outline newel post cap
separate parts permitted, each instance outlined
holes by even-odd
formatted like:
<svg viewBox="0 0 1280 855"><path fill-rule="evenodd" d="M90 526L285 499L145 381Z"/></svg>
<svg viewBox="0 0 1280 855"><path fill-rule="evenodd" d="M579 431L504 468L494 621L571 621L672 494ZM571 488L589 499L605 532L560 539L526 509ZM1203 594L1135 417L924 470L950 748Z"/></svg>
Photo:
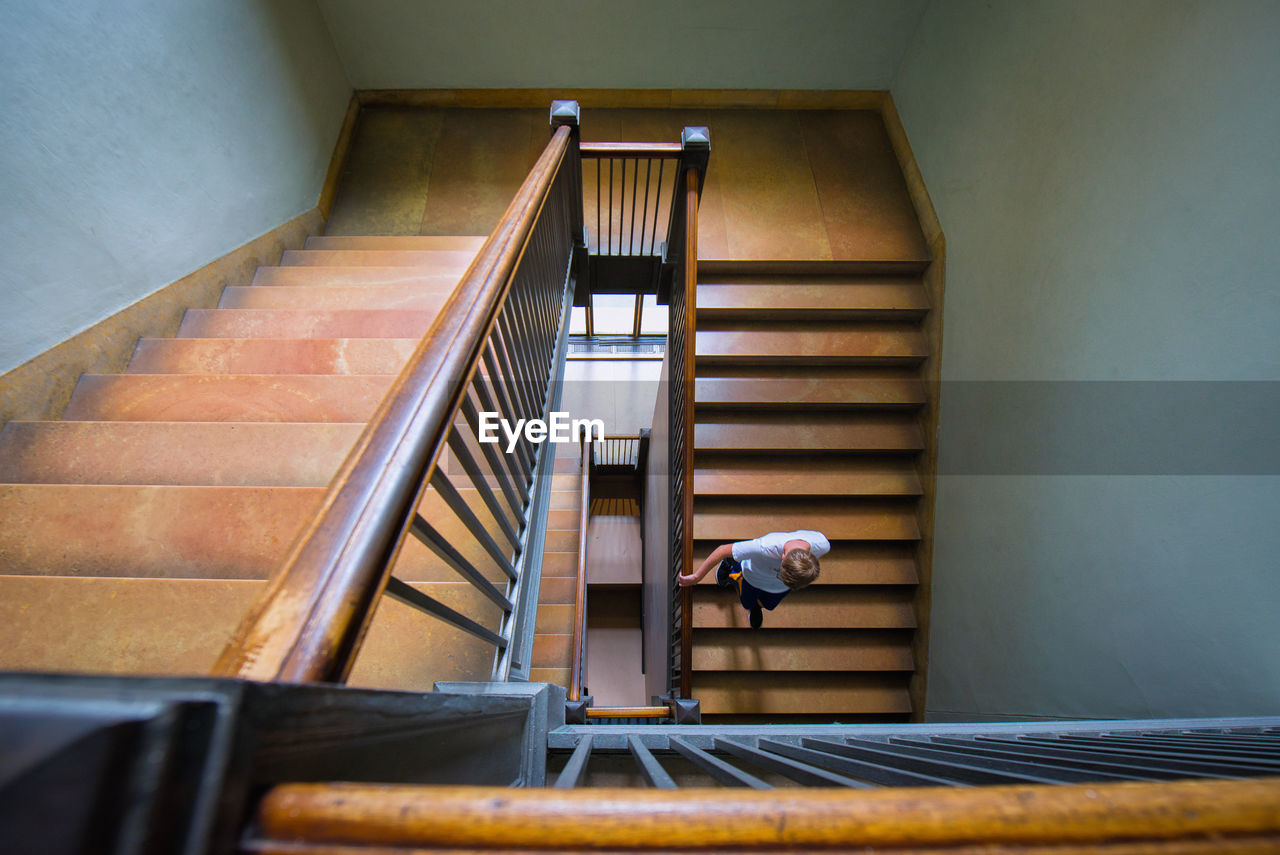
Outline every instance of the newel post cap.
<svg viewBox="0 0 1280 855"><path fill-rule="evenodd" d="M574 127L579 126L580 108L577 100L553 100L550 109L550 123L553 128L563 125Z"/></svg>

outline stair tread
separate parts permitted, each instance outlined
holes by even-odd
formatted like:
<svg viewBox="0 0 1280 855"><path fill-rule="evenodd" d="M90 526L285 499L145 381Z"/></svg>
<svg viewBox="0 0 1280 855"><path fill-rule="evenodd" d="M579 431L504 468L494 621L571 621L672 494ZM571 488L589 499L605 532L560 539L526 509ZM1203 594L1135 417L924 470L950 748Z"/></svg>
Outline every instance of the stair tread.
<svg viewBox="0 0 1280 855"><path fill-rule="evenodd" d="M312 287L415 286L422 285L429 288L439 288L441 283L450 283L449 288L456 287L465 268L453 267L438 269L429 267L401 266L358 266L305 265L301 266L259 266L250 282L251 287L308 286Z"/></svg>
<svg viewBox="0 0 1280 855"><path fill-rule="evenodd" d="M575 606L571 604L560 605L552 604L539 606L537 612L535 634L551 635L556 634L571 634L572 630Z"/></svg>
<svg viewBox="0 0 1280 855"><path fill-rule="evenodd" d="M233 638L239 623L266 582L256 580L44 577L0 575L0 670L207 676L224 646ZM434 680L487 680L492 661L492 647L406 606L384 599L376 612L347 685L358 687L429 691ZM452 603L469 596L460 585L415 586Z"/></svg>
<svg viewBox="0 0 1280 855"><path fill-rule="evenodd" d="M793 452L832 449L914 453L924 449L923 436L913 413L851 413L819 418L796 413L710 413L695 410L695 452L718 450Z"/></svg>
<svg viewBox="0 0 1280 855"><path fill-rule="evenodd" d="M129 364L128 373L187 374L398 374L418 344L417 338L141 338Z"/></svg>
<svg viewBox="0 0 1280 855"><path fill-rule="evenodd" d="M696 336L696 357L700 364L772 361L789 363L860 364L917 363L928 356L928 347L922 332L911 328L866 324L840 329L829 323L797 325L787 329L699 329Z"/></svg>
<svg viewBox="0 0 1280 855"><path fill-rule="evenodd" d="M896 714L911 712L910 699L904 676L896 672L836 674L796 672L753 673L712 671L693 673L692 695L700 700L703 714L763 714L814 713L835 715L871 713Z"/></svg>
<svg viewBox="0 0 1280 855"><path fill-rule="evenodd" d="M574 604L576 600L576 575L571 576L543 576L540 581L539 604Z"/></svg>
<svg viewBox="0 0 1280 855"><path fill-rule="evenodd" d="M697 291L698 320L766 316L771 319L829 319L833 317L920 317L930 308L924 289L918 279L851 281L846 277L758 276L723 276L724 281L708 281L706 276L701 277Z"/></svg>
<svg viewBox="0 0 1280 855"><path fill-rule="evenodd" d="M775 610L765 612L763 629L756 631L764 635L772 629L909 629L917 626L912 604L913 591L909 588L873 588L811 587L790 593ZM693 624L695 628L727 628L749 630L748 613L741 605L735 592L704 582L694 588L693 609Z"/></svg>
<svg viewBox="0 0 1280 855"><path fill-rule="evenodd" d="M316 509L325 491L319 488L0 484L0 570L8 574L265 579L279 564L294 537Z"/></svg>
<svg viewBox="0 0 1280 855"><path fill-rule="evenodd" d="M543 682L567 687L569 683L570 667L554 668L531 667L529 673L529 682Z"/></svg>
<svg viewBox="0 0 1280 855"><path fill-rule="evenodd" d="M275 309L306 308L312 310L358 309L427 311L438 312L457 285L457 276L442 276L407 284L362 284L356 285L336 284L318 285L228 286L224 289L218 305L220 309Z"/></svg>
<svg viewBox="0 0 1280 855"><path fill-rule="evenodd" d="M63 419L90 420L349 422L368 421L390 387L395 375L216 375L153 374L87 375L82 377L65 410Z"/></svg>
<svg viewBox="0 0 1280 855"><path fill-rule="evenodd" d="M807 529L820 531L831 540L918 540L920 534L913 505L899 502L794 498L787 501L746 502L740 499L705 501L694 506L693 537L700 540L737 541L751 539L768 532Z"/></svg>
<svg viewBox="0 0 1280 855"><path fill-rule="evenodd" d="M832 540L832 551L820 559L820 577L814 584L817 588L832 585L914 585L919 581L915 555L915 543L910 541L878 543L856 542ZM724 541L705 540L694 542L694 567L699 566L706 556Z"/></svg>
<svg viewBox="0 0 1280 855"><path fill-rule="evenodd" d="M791 377L706 377L699 373L695 380L695 403L721 406L746 405L756 408L766 407L787 408L820 406L831 407L918 407L926 402L924 383L917 379L885 379L877 378L855 379L833 379L808 376L801 370Z"/></svg>
<svg viewBox="0 0 1280 855"><path fill-rule="evenodd" d="M805 628L793 630L777 629L762 631L731 629L699 629L694 632L692 669L700 671L910 671L914 669L910 632L875 630L830 630Z"/></svg>
<svg viewBox="0 0 1280 855"><path fill-rule="evenodd" d="M424 267L439 270L451 270L464 271L476 257L476 250L353 250L305 249L301 250L286 250L282 255L281 266L407 266Z"/></svg>
<svg viewBox="0 0 1280 855"><path fill-rule="evenodd" d="M352 250L456 250L477 252L487 239L486 235L326 235L308 237L305 249Z"/></svg>
<svg viewBox="0 0 1280 855"><path fill-rule="evenodd" d="M570 668L572 663L572 636L567 634L555 634L541 633L534 636L531 660L531 667L538 668Z"/></svg>
<svg viewBox="0 0 1280 855"><path fill-rule="evenodd" d="M36 422L12 421L0 435L0 483L28 483L238 486L326 486L362 431L360 423L56 421Z"/></svg>
<svg viewBox="0 0 1280 855"><path fill-rule="evenodd" d="M420 339L431 327L437 315L436 311L372 309L343 309L321 310L299 309L190 309L185 312L177 337L220 338L405 338Z"/></svg>
<svg viewBox="0 0 1280 855"><path fill-rule="evenodd" d="M694 495L921 495L922 488L912 460L901 459L837 457L833 455L801 456L781 458L774 457L713 455L702 453L695 458Z"/></svg>

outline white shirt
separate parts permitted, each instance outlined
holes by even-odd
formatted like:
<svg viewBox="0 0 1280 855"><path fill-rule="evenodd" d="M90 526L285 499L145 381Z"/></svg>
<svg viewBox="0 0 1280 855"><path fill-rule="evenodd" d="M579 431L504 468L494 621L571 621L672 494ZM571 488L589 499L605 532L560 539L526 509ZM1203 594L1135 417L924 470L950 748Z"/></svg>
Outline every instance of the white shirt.
<svg viewBox="0 0 1280 855"><path fill-rule="evenodd" d="M773 532L752 540L732 543L732 556L742 567L743 578L758 590L773 593L781 593L791 590L779 577L780 566L785 555L784 546L788 541L799 540L809 543L811 554L816 557L824 556L830 549L829 541L822 533L810 530L799 530L790 532Z"/></svg>

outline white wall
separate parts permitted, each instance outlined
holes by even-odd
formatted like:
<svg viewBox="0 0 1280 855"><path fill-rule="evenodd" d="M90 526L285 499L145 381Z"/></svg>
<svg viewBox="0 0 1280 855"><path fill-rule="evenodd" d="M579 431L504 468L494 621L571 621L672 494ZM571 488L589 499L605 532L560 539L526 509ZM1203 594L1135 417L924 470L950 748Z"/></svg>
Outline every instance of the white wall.
<svg viewBox="0 0 1280 855"><path fill-rule="evenodd" d="M1280 463L1275 447L1280 416L1280 216L1280 3L1212 0L932 0L891 89L948 240L929 711L934 718L1002 716L1139 716L1273 713L1280 705Z"/></svg>
<svg viewBox="0 0 1280 855"><path fill-rule="evenodd" d="M417 0L318 0L355 88L788 88L887 89L926 0L673 0L622 2L618 0Z"/></svg>
<svg viewBox="0 0 1280 855"><path fill-rule="evenodd" d="M0 7L0 154L1 158L0 265L0 373L9 369L315 205L351 91L314 0L137 0L125 3L7 3Z"/></svg>

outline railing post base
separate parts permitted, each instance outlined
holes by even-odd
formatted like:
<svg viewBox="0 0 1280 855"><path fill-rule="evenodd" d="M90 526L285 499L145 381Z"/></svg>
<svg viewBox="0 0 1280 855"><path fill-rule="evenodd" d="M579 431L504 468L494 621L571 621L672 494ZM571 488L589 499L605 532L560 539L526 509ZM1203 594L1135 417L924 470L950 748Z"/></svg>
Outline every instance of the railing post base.
<svg viewBox="0 0 1280 855"><path fill-rule="evenodd" d="M584 696L580 699L575 701L565 701L565 723L571 725L585 725L587 720L586 713L587 708L593 704L593 698L590 696Z"/></svg>

